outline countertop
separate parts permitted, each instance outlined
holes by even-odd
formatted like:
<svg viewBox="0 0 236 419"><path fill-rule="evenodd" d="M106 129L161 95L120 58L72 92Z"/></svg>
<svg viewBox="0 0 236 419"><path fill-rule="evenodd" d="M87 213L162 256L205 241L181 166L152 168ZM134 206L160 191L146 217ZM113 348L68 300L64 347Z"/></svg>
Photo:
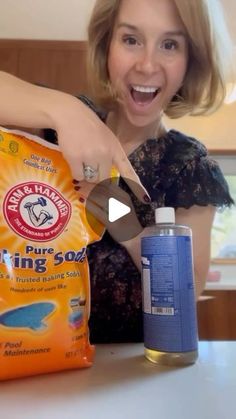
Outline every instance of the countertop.
<svg viewBox="0 0 236 419"><path fill-rule="evenodd" d="M62 372L3 382L0 383L0 415L1 419L123 419L222 419L235 419L236 379L236 341L221 342L199 342L199 357L196 364L182 368L175 368L154 365L143 357L143 344L97 345L94 365L90 369Z"/></svg>

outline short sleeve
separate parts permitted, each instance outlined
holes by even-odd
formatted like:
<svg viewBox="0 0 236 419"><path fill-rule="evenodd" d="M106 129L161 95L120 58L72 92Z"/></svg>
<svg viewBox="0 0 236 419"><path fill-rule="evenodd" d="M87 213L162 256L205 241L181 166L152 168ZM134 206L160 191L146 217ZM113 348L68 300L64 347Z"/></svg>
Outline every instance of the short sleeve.
<svg viewBox="0 0 236 419"><path fill-rule="evenodd" d="M165 205L176 207L174 208L181 207L188 208L194 205L204 206L211 205L218 207L228 207L235 203L230 195L228 185L217 162L207 155L189 161L181 171L175 181L170 188L166 190Z"/></svg>

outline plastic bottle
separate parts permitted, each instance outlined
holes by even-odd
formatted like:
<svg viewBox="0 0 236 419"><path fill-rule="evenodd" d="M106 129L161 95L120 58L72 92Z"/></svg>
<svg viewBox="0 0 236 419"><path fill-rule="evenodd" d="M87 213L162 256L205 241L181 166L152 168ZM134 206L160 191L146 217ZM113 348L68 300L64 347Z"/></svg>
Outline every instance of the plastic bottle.
<svg viewBox="0 0 236 419"><path fill-rule="evenodd" d="M155 363L167 365L182 365L194 363L198 356L198 339L193 267L192 248L192 233L189 227L175 224L175 212L173 208L166 207L156 209L155 214L156 226L150 227L146 236L141 239L142 271L143 301L144 339L144 350L146 358Z"/></svg>

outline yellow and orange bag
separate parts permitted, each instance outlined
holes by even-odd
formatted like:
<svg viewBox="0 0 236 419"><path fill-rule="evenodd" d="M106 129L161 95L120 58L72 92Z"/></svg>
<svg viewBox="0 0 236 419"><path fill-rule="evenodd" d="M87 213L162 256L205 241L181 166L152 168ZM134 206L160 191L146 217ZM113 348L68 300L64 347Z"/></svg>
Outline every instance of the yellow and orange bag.
<svg viewBox="0 0 236 419"><path fill-rule="evenodd" d="M86 245L100 239L104 228L100 225L101 236L94 232L86 221L84 205L79 202L77 194L73 189L72 180L69 168L58 148L37 137L17 131L0 130L0 206L0 332L0 380L67 369L87 367L92 364L94 349L89 342L88 322L90 307L89 272L86 256Z"/></svg>

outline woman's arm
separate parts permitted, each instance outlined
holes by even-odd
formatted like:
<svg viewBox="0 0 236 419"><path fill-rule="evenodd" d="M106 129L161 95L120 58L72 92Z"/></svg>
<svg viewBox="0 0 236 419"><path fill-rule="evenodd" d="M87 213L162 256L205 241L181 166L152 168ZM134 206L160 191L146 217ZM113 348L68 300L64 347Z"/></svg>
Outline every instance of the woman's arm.
<svg viewBox="0 0 236 419"><path fill-rule="evenodd" d="M52 112L52 110L59 107L62 99L69 97L69 95L50 89L40 87L22 80L4 72L0 72L0 92L1 96L0 107L0 123L3 125L13 125L21 127L36 128L55 128L55 117Z"/></svg>
<svg viewBox="0 0 236 419"><path fill-rule="evenodd" d="M132 181L130 187L138 198L144 203L147 192L141 183L126 155L118 139L106 125L98 118L96 114L78 99L68 94L58 91L34 85L17 78L4 72L0 72L0 93L1 97L0 106L0 124L8 126L13 126L29 128L51 128L57 131L59 146L70 167L73 177L79 180L84 179L83 164L89 165L99 170L99 176L93 181L96 183L102 180L110 177L111 169L114 165L120 174L127 179Z"/></svg>

